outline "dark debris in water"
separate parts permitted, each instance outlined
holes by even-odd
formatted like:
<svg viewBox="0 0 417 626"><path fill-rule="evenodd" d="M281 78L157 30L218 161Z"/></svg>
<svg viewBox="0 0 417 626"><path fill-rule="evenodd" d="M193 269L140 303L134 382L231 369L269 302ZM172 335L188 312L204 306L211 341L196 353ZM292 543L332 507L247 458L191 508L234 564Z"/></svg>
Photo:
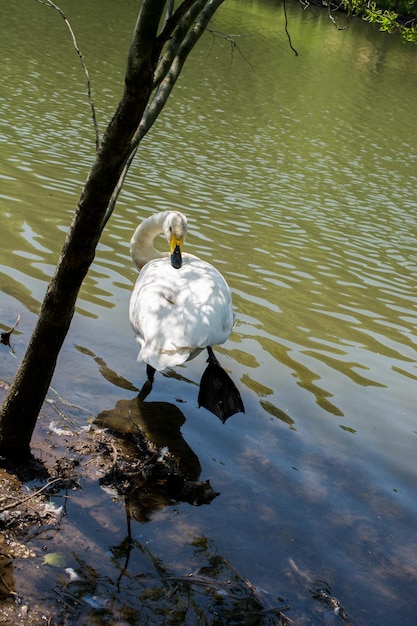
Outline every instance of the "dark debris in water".
<svg viewBox="0 0 417 626"><path fill-rule="evenodd" d="M20 320L20 316L19 314L15 323L11 328L6 331L2 331L0 334L0 343L9 347L10 351L13 353L14 351L10 343L10 337L17 327Z"/></svg>
<svg viewBox="0 0 417 626"><path fill-rule="evenodd" d="M333 595L329 584L323 580L314 580L312 575L306 570L302 569L290 558L289 566L290 564L289 574L295 581L297 586L307 592L315 602L312 610L319 624L329 625L336 624L343 624L346 626L353 626L347 613L338 599Z"/></svg>

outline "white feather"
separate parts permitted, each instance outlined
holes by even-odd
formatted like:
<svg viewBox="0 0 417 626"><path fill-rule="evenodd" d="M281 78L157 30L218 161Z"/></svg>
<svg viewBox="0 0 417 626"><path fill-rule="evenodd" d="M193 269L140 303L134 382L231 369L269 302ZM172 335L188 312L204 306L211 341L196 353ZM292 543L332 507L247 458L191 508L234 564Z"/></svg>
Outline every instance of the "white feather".
<svg viewBox="0 0 417 626"><path fill-rule="evenodd" d="M170 233L176 229L177 237L186 238L186 217L176 212L165 212L157 214L146 220L136 229L131 241L131 252L134 262L141 270L131 296L129 311L130 320L140 348L137 361L144 361L158 371L181 364L194 357L206 347L224 343L231 333L234 321L230 291L224 278L212 265L190 254L182 254L182 265L178 270L171 266L170 256L165 256L153 247L152 242L157 234L164 232L169 242Z"/></svg>

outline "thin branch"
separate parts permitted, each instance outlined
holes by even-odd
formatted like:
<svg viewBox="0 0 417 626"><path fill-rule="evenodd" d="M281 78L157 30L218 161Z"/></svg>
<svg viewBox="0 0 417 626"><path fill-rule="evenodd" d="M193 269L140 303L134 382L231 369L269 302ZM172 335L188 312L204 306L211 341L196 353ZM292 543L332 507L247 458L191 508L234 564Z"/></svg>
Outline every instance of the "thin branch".
<svg viewBox="0 0 417 626"><path fill-rule="evenodd" d="M167 22L172 15L173 14L174 6L174 0L167 0L167 5L166 10L164 23L164 27L166 26Z"/></svg>
<svg viewBox="0 0 417 626"><path fill-rule="evenodd" d="M132 150L129 157L123 169L117 184L110 199L106 213L104 217L102 225L103 230L105 226L112 214L116 203L122 189L125 179L130 168L132 162L137 152L138 146Z"/></svg>
<svg viewBox="0 0 417 626"><path fill-rule="evenodd" d="M69 21L60 7L50 0L34 0L45 6L55 9L62 17L70 33L74 48L78 55L86 78L88 99L91 111L95 134L95 138L96 150L98 150L100 140L95 108L92 96L91 83L88 69L81 51L79 47L73 30Z"/></svg>
<svg viewBox="0 0 417 626"><path fill-rule="evenodd" d="M154 87L157 87L166 75L187 33L198 16L206 4L208 0L186 0L177 10L167 23L158 37L160 51L164 45L169 39L169 43L163 55L159 60L156 69L154 79Z"/></svg>
<svg viewBox="0 0 417 626"><path fill-rule="evenodd" d="M44 491L50 486L55 483L62 480L62 476L57 478L53 479L47 483L41 488L27 496L21 499L18 499L13 503L8 504L0 507L0 513L5 511L13 508L19 505L19 506L29 501L35 497L39 495ZM0 501L4 501L7 497L2 497Z"/></svg>
<svg viewBox="0 0 417 626"><path fill-rule="evenodd" d="M199 16L182 40L163 79L159 85L152 100L148 105L143 116L137 132L132 140L132 150L138 146L141 140L151 127L163 108L178 78L184 63L190 52L206 29L211 17L224 0L212 0L209 2L204 2L205 6L200 12Z"/></svg>
<svg viewBox="0 0 417 626"><path fill-rule="evenodd" d="M234 52L237 50L242 58L249 66L253 70L255 70L253 66L245 56L239 46L236 42L234 38L240 35L228 35L218 31L211 30L210 28L206 30L211 33L213 38L213 43L212 50L214 46L214 42L217 37L225 40L230 44L231 52L231 57L229 69L232 65L234 57Z"/></svg>
<svg viewBox="0 0 417 626"><path fill-rule="evenodd" d="M332 6L331 2L327 2L326 0L322 0L322 4L327 7L328 12L328 16L331 21L337 29L338 30L343 30L348 29L350 25L349 23L344 26L340 26L332 14ZM333 7L333 11L336 11L340 9L340 5Z"/></svg>
<svg viewBox="0 0 417 626"><path fill-rule="evenodd" d="M283 4L285 19L285 32L286 32L290 48L294 52L295 56L299 55L298 51L293 47L290 34L288 30L288 19L286 7L286 0L284 0Z"/></svg>
<svg viewBox="0 0 417 626"><path fill-rule="evenodd" d="M187 13L194 7L197 11L201 10L201 5L207 0L184 0L174 12L174 4L173 0L168 0L165 15L165 21L162 29L157 39L157 42L161 50L165 43L169 40L172 34Z"/></svg>

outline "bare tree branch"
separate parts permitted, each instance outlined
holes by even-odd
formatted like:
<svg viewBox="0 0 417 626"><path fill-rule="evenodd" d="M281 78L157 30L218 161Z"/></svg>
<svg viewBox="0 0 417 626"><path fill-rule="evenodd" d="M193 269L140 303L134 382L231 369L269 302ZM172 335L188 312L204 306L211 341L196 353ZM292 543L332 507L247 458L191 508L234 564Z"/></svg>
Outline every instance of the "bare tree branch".
<svg viewBox="0 0 417 626"><path fill-rule="evenodd" d="M154 80L154 86L157 87L168 71L186 34L201 11L203 7L207 4L207 0L188 0L181 5L170 19L158 38L161 48L169 39L169 43L162 57L159 61L156 70Z"/></svg>
<svg viewBox="0 0 417 626"><path fill-rule="evenodd" d="M174 0L167 0L167 4L165 16L164 27L171 16L173 14L174 6Z"/></svg>
<svg viewBox="0 0 417 626"><path fill-rule="evenodd" d="M199 5L205 5L198 18L194 23L178 47L176 41L173 42L176 51L169 68L157 89L152 99L146 108L138 129L133 138L131 144L132 150L136 149L142 139L152 126L165 104L178 78L184 63L190 52L198 40L204 32L212 16L224 0L211 0L211 2L203 1L199 1ZM158 74L159 63L156 73Z"/></svg>
<svg viewBox="0 0 417 626"><path fill-rule="evenodd" d="M284 0L283 4L285 19L285 30L291 50L294 52L295 56L299 55L298 51L293 47L290 34L288 30L288 18L286 8L286 1Z"/></svg>
<svg viewBox="0 0 417 626"><path fill-rule="evenodd" d="M95 138L96 150L98 150L100 140L96 116L95 108L92 96L91 83L88 69L81 51L79 47L73 30L69 21L60 7L50 0L34 0L45 6L55 9L62 17L70 33L73 43L74 48L78 55L86 78L88 99L92 115L95 134Z"/></svg>
<svg viewBox="0 0 417 626"><path fill-rule="evenodd" d="M216 38L224 39L226 41L230 44L231 52L231 58L229 67L231 67L233 62L234 56L234 52L237 50L242 58L249 66L253 71L254 68L247 58L246 58L238 44L236 43L235 38L239 35L228 35L214 30L206 29L211 33L213 38L212 50L214 46L214 42Z"/></svg>

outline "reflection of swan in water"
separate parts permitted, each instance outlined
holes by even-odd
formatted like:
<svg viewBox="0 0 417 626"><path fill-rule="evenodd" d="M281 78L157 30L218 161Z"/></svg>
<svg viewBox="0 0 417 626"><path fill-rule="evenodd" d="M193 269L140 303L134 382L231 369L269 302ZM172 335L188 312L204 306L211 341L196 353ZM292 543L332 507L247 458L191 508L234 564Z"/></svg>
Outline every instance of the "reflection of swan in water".
<svg viewBox="0 0 417 626"><path fill-rule="evenodd" d="M101 411L94 422L101 427L108 428L121 436L115 439L117 456L112 468L100 482L111 486L125 495L126 505L137 520L143 522L148 521L153 512L171 504L173 500L188 502L196 505L208 504L219 494L215 492L208 481L199 481L201 470L199 459L183 438L180 429L186 418L176 405L165 402L144 402L151 388L150 381L146 381L139 395L130 400L119 400L113 409ZM137 443L146 438L159 449L167 447L169 452L168 481L166 469L163 476L153 474L147 479L148 468L146 455L150 450L142 451ZM105 361L83 346L76 346L79 351L93 358L104 378L121 389L138 390L127 380L108 367ZM159 464L156 459L151 459L151 471L154 466L157 474ZM149 441L144 446L148 449Z"/></svg>
<svg viewBox="0 0 417 626"><path fill-rule="evenodd" d="M143 431L150 441L159 448L167 447L174 457L180 471L190 480L198 480L201 472L201 466L197 456L184 439L180 429L186 419L176 405L165 402L144 402L142 393L130 400L123 399L118 401L114 409L102 411L97 417L94 423L125 435L133 435L139 431Z"/></svg>
<svg viewBox="0 0 417 626"><path fill-rule="evenodd" d="M152 216L142 222L133 235L130 246L132 258L140 273L131 296L129 315L140 348L137 360L146 362L149 384L153 383L155 370L160 371L168 367L173 367L193 358L204 349L208 349L208 365L200 381L199 403L225 421L231 415L244 409L240 394L235 385L216 359L211 346L224 343L232 331L234 320L230 291L223 277L212 265L190 254L182 254L182 248L187 230L187 220L180 212L166 211ZM154 248L153 239L163 232L169 243L170 255L161 253Z"/></svg>
<svg viewBox="0 0 417 626"><path fill-rule="evenodd" d="M138 521L147 523L153 513L177 501L182 501L197 505L208 504L219 494L215 492L208 481L199 481L201 467L198 457L183 439L180 429L185 420L184 415L175 405L164 402L144 402L143 397L146 393L146 389L131 400L119 400L114 409L103 411L96 417L95 424L108 428L123 436L117 445L117 460L108 474L102 479L101 483L110 485L125 496L128 517L132 516ZM146 457L143 465L139 460L139 471L132 467L138 459L137 435L144 432L148 439L159 448L166 446L175 462L164 468L156 459L157 453L148 467Z"/></svg>

